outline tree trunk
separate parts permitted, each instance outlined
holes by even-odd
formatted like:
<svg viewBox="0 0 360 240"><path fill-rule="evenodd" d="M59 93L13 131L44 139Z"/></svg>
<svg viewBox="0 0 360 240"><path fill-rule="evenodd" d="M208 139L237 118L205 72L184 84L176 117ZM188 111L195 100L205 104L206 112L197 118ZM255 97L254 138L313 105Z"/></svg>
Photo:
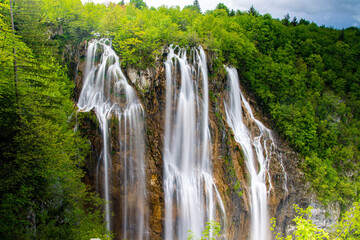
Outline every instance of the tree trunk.
<svg viewBox="0 0 360 240"><path fill-rule="evenodd" d="M14 61L13 59L14 67L14 76L15 90L15 94L16 102L18 102L18 84L17 69L16 50L15 45L14 43L13 49L13 53ZM11 18L12 30L15 37L14 17L13 14L13 2L14 1L10 0L10 4Z"/></svg>

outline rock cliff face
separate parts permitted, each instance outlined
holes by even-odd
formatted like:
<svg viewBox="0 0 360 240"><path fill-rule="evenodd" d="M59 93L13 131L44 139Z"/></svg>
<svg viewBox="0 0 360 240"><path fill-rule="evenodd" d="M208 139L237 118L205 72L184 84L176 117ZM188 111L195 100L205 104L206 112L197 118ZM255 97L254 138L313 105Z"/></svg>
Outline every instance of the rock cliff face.
<svg viewBox="0 0 360 240"><path fill-rule="evenodd" d="M249 239L250 231L249 175L240 146L235 140L231 130L226 122L224 103L224 97L226 85L226 76L224 72L214 72L212 59L208 56L209 76L209 94L210 98L209 121L212 142L211 149L213 176L226 210L225 234L228 239ZM145 163L147 195L148 199L149 225L149 239L163 239L164 216L163 171L163 142L165 124L164 120L166 84L164 64L164 59L166 55L166 48L164 48L163 55L159 57L153 69L139 70L132 68L123 69L128 81L135 88L144 108L146 123L146 144ZM268 202L270 217L277 217L277 231L287 233L291 230L291 221L294 214L292 206L295 203L303 207L309 206L310 202L307 198L308 192L308 186L299 168L300 160L284 141L277 137L277 154L282 157L274 157L270 163L270 175L273 188L269 192ZM96 118L90 114L81 113L79 130L88 136L91 143L92 152L88 159L85 181L91 184L97 191L102 189L101 183L96 181L97 162L101 152L102 140ZM75 92L76 100L82 85L82 74L84 70L84 57L86 44L82 44L79 49L79 53L76 60L78 64L75 80L76 85ZM119 179L118 184L114 184L111 190L113 206L119 206L113 208L113 212L121 212L119 201L121 195ZM251 95L245 95L250 104L257 119L268 125L267 119L263 116L254 99ZM117 164L116 157L120 148L114 147L112 152L113 172L114 177L121 166ZM251 131L259 131L249 116L244 121ZM116 218L122 214L115 214L113 228L116 234L120 232L120 227L116 225ZM283 168L288 173L285 179ZM282 158L283 166L281 166L280 160ZM286 183L287 189L283 188Z"/></svg>

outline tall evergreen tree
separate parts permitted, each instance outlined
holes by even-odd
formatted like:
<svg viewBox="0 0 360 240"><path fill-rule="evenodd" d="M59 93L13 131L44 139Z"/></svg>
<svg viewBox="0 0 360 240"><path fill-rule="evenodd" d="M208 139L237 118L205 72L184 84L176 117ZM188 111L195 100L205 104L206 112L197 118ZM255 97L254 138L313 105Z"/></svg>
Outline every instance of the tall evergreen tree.
<svg viewBox="0 0 360 240"><path fill-rule="evenodd" d="M54 42L46 37L46 26L41 15L43 3L39 0L15 0L13 6L13 17L5 16L3 9L10 10L10 3L0 5L0 24L3 31L0 32L0 66L2 70L0 74L0 222L0 239L89 239L95 235L106 239L104 227L99 210L85 212L84 204L97 205L98 199L88 193L86 187L81 181L83 174L82 170L78 167L82 162L87 151L88 147L84 139L78 133L73 131L73 122L68 120L74 110L70 95L74 86L66 74L66 69L59 64L60 58L52 52ZM15 72L18 78L18 100L15 102L13 83ZM16 47L16 59L17 71L14 72L14 49ZM11 22L15 24L12 32L11 28Z"/></svg>
<svg viewBox="0 0 360 240"><path fill-rule="evenodd" d="M253 16L259 16L260 15L258 11L255 9L253 5L252 5L249 10L249 14Z"/></svg>
<svg viewBox="0 0 360 240"><path fill-rule="evenodd" d="M198 0L194 0L193 5L194 9L200 13L201 13L201 10L200 5Z"/></svg>

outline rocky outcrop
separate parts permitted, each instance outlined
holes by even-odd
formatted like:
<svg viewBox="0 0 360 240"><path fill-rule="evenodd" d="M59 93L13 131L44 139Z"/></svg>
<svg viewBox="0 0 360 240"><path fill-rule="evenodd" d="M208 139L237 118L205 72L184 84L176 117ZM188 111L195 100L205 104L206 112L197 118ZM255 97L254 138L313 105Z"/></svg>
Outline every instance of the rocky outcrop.
<svg viewBox="0 0 360 240"><path fill-rule="evenodd" d="M340 217L341 211L340 204L336 202L337 203L332 203L325 206L320 202L318 201L314 195L310 196L310 204L309 204L312 208L311 212L312 216L311 219L318 228L324 229L328 229L332 227L335 223L337 223Z"/></svg>
<svg viewBox="0 0 360 240"><path fill-rule="evenodd" d="M128 78L131 82L133 85L137 86L138 90L142 91L143 92L148 92L151 82L148 82L156 75L156 71L154 69L138 70L134 68L129 67L125 70L127 70L127 74Z"/></svg>

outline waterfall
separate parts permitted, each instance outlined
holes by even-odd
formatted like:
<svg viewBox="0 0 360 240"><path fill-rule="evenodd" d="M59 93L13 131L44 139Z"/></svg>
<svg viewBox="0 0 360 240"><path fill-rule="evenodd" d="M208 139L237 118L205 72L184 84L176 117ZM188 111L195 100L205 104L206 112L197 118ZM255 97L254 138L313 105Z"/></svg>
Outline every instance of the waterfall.
<svg viewBox="0 0 360 240"><path fill-rule="evenodd" d="M210 160L211 140L208 122L208 111L209 107L208 94L208 82L206 57L202 47L191 49L188 57L186 50L178 47L170 47L165 65L166 69L166 95L164 149L164 183L165 205L165 239L187 239L189 229L198 236L200 236L206 223L213 220L224 222L225 210L211 173Z"/></svg>
<svg viewBox="0 0 360 240"><path fill-rule="evenodd" d="M251 230L250 235L252 240L266 240L271 239L267 201L267 197L273 187L271 181L269 170L271 157L276 154L276 145L271 130L265 127L264 124L255 118L249 104L244 97L239 86L239 78L236 69L226 67L228 78L228 92L227 101L223 104L225 105L226 119L234 134L235 139L241 146L245 157L246 165L250 175L250 194L251 220ZM253 134L243 121L243 117L247 113L252 121L258 129L258 134ZM280 161L285 177L284 189L287 190L286 181L286 173L280 157ZM242 113L242 103L246 112ZM268 189L266 184L268 182Z"/></svg>
<svg viewBox="0 0 360 240"><path fill-rule="evenodd" d="M144 155L145 151L144 134L144 111L133 88L129 85L121 70L118 57L112 49L110 40L105 39L91 41L87 50L85 71L81 93L77 104L80 112L87 112L94 110L100 125L103 144L97 172L97 182L103 182L101 193L105 200L104 212L107 229L111 232L116 225L115 231L121 233L121 239L148 239L146 206L147 202L145 184ZM112 218L113 209L120 209L119 213L114 211L114 216L121 215L121 223L113 223ZM114 196L112 189L117 184L120 188L121 196ZM117 197L120 206L113 206L113 199Z"/></svg>

